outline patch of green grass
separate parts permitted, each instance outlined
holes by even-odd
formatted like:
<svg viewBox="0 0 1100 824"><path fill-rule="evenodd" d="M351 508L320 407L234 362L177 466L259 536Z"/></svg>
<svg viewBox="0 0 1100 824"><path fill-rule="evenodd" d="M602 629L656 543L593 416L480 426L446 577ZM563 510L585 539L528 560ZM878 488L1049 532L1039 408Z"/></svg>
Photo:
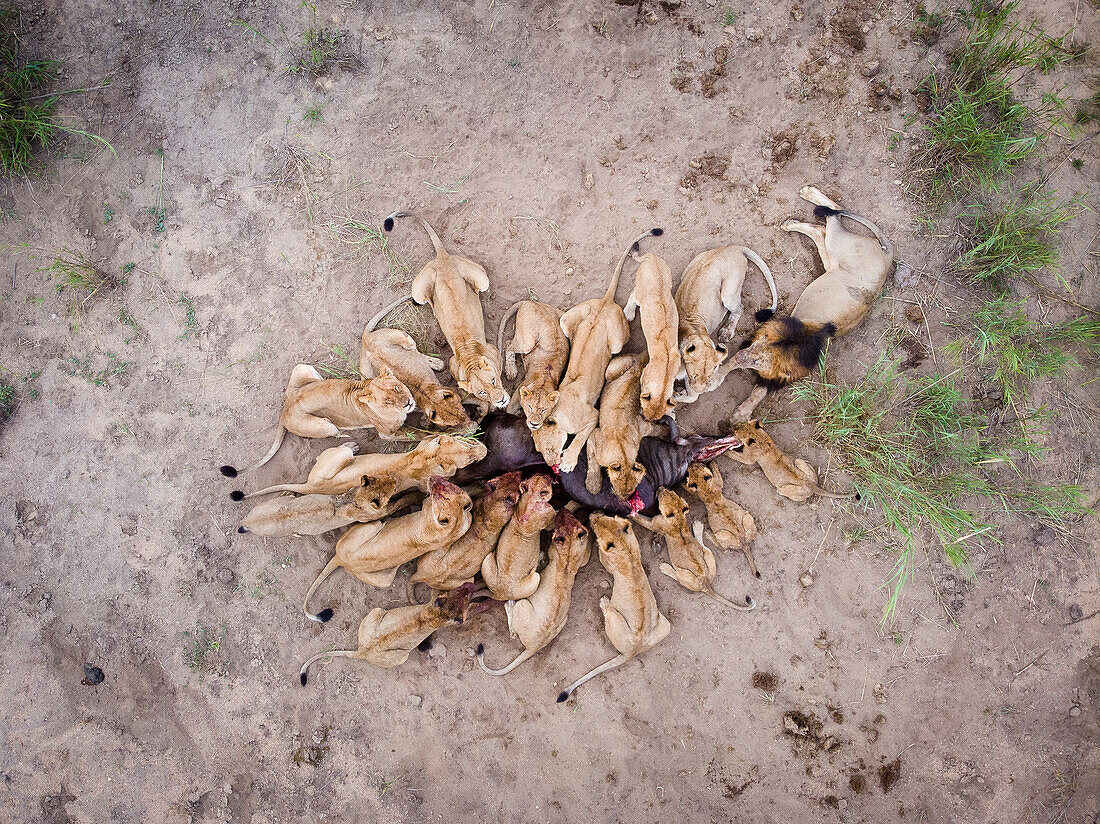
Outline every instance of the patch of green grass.
<svg viewBox="0 0 1100 824"><path fill-rule="evenodd" d="M71 356L61 363L61 371L69 376L81 378L96 386L109 388L112 382L124 376L133 364L129 362L121 360L111 352L105 352L106 364L97 370L92 356L88 355L83 357Z"/></svg>
<svg viewBox="0 0 1100 824"><path fill-rule="evenodd" d="M720 12L718 17L719 23L722 27L730 27L736 25L736 13L732 7L724 6Z"/></svg>
<svg viewBox="0 0 1100 824"><path fill-rule="evenodd" d="M35 152L51 147L60 134L70 134L93 141L114 152L107 141L89 132L64 125L57 120L55 111L58 100L65 94L84 92L89 89L72 89L54 93L41 93L42 87L56 79L61 66L61 62L47 59L28 60L23 57L21 41L15 31L17 17L13 6L5 4L0 9L0 172L9 177L28 173L33 169Z"/></svg>
<svg viewBox="0 0 1100 824"><path fill-rule="evenodd" d="M184 324L183 332L178 337L179 340L185 340L197 338L202 330L200 325L197 320L195 306L192 298L188 295L181 293L177 299L177 304L185 309Z"/></svg>
<svg viewBox="0 0 1100 824"><path fill-rule="evenodd" d="M1035 128L1040 122L1060 119L1065 103L1055 92L1033 95L1022 81L1033 71L1047 72L1073 55L1064 47L1063 38L1050 38L1035 22L1025 25L1012 18L1019 4L1011 1L998 8L981 0L972 0L970 8L958 16L967 31L958 47L949 54L949 71L928 76L924 86L932 104L922 146L914 153L915 176L924 194L938 203L976 187L987 189L994 187L999 177L1035 153L1042 138Z"/></svg>
<svg viewBox="0 0 1100 824"><path fill-rule="evenodd" d="M160 234L165 232L165 227L166 209L162 206L150 206L145 209L152 219L152 229L155 234Z"/></svg>
<svg viewBox="0 0 1100 824"><path fill-rule="evenodd" d="M206 674L224 675L225 658L221 653L221 646L227 634L227 626L222 624L219 633L212 629L198 624L194 631L185 631L182 658L185 665L194 672Z"/></svg>
<svg viewBox="0 0 1100 824"><path fill-rule="evenodd" d="M6 422L10 419L18 405L18 393L16 387L5 380L0 379L0 425Z"/></svg>
<svg viewBox="0 0 1100 824"><path fill-rule="evenodd" d="M914 20L913 31L914 37L921 39L927 44L935 42L939 37L946 21L943 15L933 11L931 12L926 9L923 3L919 3L914 11Z"/></svg>
<svg viewBox="0 0 1100 824"><path fill-rule="evenodd" d="M303 120L311 126L315 125L324 121L324 117L323 112L328 102L322 102L317 104L307 107L303 116Z"/></svg>
<svg viewBox="0 0 1100 824"><path fill-rule="evenodd" d="M1035 452L1036 446L1024 437L1002 434L995 439L986 429L985 417L966 403L953 379L956 373L905 378L897 372L895 350L891 346L858 382L846 386L830 381L823 370L819 379L803 381L794 388L795 397L812 404L808 419L814 423L814 439L836 451L840 468L850 473L863 503L880 511L885 522L903 541L891 579L892 590L884 609L885 620L894 615L902 589L913 571L915 553L922 534L930 531L954 566L968 568L971 549L996 540L995 527L988 517L994 511L1035 515L1058 523L1086 511L1078 487L1039 485L1023 477L1015 466L1018 456Z"/></svg>
<svg viewBox="0 0 1100 824"><path fill-rule="evenodd" d="M114 209L111 208L105 205L103 212L103 220L104 224L109 224L113 219L115 213Z"/></svg>
<svg viewBox="0 0 1100 824"><path fill-rule="evenodd" d="M332 378L356 380L361 378L357 361L351 355L348 349L338 343L329 345L330 363L319 365L316 368L327 377Z"/></svg>
<svg viewBox="0 0 1100 824"><path fill-rule="evenodd" d="M51 264L38 270L51 273L57 282L58 290L68 288L84 295L82 302L85 302L102 290L110 291L125 284L125 280L113 274L104 272L84 254L65 249L58 252Z"/></svg>
<svg viewBox="0 0 1100 824"><path fill-rule="evenodd" d="M1010 404L1024 399L1029 387L1037 379L1058 375L1076 362L1070 349L1081 348L1093 356L1100 355L1100 318L1085 316L1057 325L1040 324L1028 318L1024 310L1028 301L1014 301L1006 295L984 302L961 325L971 334L948 345L948 352L956 357L966 353L972 353L979 367L990 373L992 380L1002 391L1005 402Z"/></svg>
<svg viewBox="0 0 1100 824"><path fill-rule="evenodd" d="M302 33L300 37L292 38L286 30L282 30L282 43L276 43L252 25L242 20L235 20L231 24L250 33L252 41L260 40L272 47L276 52L276 59L283 63L282 74L287 75L302 75L315 78L324 75L334 66L349 67L356 65L357 60L343 48L345 33L337 30L331 30L318 26L316 7L313 3L303 2L299 7L308 9L311 13L311 23Z"/></svg>
<svg viewBox="0 0 1100 824"><path fill-rule="evenodd" d="M1060 259L1059 228L1076 214L1079 205L1073 200L1059 200L1049 192L1026 189L1000 208L990 208L984 205L973 205L963 213L963 222L969 224L966 247L953 264L954 269L976 283L1002 284L1016 277L1025 276L1033 279L1039 271L1056 265Z"/></svg>

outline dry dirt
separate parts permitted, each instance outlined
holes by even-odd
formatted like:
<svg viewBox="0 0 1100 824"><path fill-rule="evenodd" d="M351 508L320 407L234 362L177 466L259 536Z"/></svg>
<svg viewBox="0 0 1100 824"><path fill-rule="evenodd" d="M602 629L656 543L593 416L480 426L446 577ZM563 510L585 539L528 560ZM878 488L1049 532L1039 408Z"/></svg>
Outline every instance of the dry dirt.
<svg viewBox="0 0 1100 824"><path fill-rule="evenodd" d="M288 372L297 361L334 365L333 344L352 352L364 319L401 290L383 255L356 246L352 220L374 227L393 208L412 206L431 218L453 249L483 262L494 285L484 301L490 329L513 301L530 293L564 307L599 293L626 239L655 224L667 233L649 245L678 271L701 249L742 241L769 259L788 306L817 270L810 245L777 229L784 218L809 215L797 187L811 181L882 225L907 265L863 327L833 349L834 375L858 377L894 322L911 330L913 367L944 368L949 312L960 304L942 270L943 232L922 232L900 184L906 142L891 152L891 137L913 120L928 47L912 37L912 6L892 1L734 6L735 25L724 31L725 8L700 0L634 7L605 2L319 3L317 25L344 31L340 63L316 77L282 72L311 17L310 9L260 0L58 0L25 6L21 24L33 52L63 59L69 87L113 77L110 88L64 99L67 120L110 137L118 157L73 142L42 178L10 184L0 242L31 244L3 255L2 365L24 397L2 434L0 620L6 660L0 679L0 819L16 822L236 822L403 821L1094 822L1099 812L1100 624L1094 523L1084 521L1072 537L1012 521L966 579L934 551L922 558L892 626L879 624L895 550L883 539L851 540L855 518L836 502L797 504L777 498L762 477L722 462L728 488L758 517L761 582L751 580L739 553L720 556L720 589L756 596L756 612L731 614L656 573L654 553L645 556L673 634L641 659L584 687L568 705L553 703L559 688L611 654L596 606L609 580L595 562L581 572L568 625L553 646L502 680L472 669L471 649L484 640L495 663L514 652L501 612L440 635L436 648L389 672L345 660L317 667L307 689L298 685L299 663L315 650L351 645L359 618L372 607L398 605L405 587L375 592L342 573L326 589L337 618L322 628L303 619L299 599L330 553L333 538L264 540L235 533L242 510L216 466L257 456L268 443ZM1062 411L1043 470L1097 492L1096 394L1081 371L1039 393ZM116 272L132 262L125 286L89 300L78 313L38 267L64 245ZM1097 303L1095 213L1084 213L1065 229L1065 276L1084 304ZM1050 31L1100 43L1096 7L1059 0L1024 5ZM827 469L830 456L812 446L798 406L786 395L764 406L779 444ZM1096 194L1096 131L1073 151L1085 164L1047 164L1061 193ZM712 431L749 389L740 378L681 414L686 426ZM256 481L300 476L322 444L292 438ZM398 231L393 248L414 266L429 254L425 237L410 225ZM1058 76L1078 98L1099 69L1094 53ZM745 288L749 311L765 302L765 286L754 274ZM905 320L915 299L929 307L928 329ZM85 662L102 668L103 682L83 684ZM323 104L323 121L310 125L303 112Z"/></svg>

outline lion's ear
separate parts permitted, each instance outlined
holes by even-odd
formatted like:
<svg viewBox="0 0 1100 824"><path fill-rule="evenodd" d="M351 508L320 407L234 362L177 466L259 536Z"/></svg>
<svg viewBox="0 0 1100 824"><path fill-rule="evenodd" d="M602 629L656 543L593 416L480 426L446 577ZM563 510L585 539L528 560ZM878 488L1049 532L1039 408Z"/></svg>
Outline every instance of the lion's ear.
<svg viewBox="0 0 1100 824"><path fill-rule="evenodd" d="M556 404L558 400L559 396L559 390L553 390L548 392L546 396L548 404L552 406Z"/></svg>
<svg viewBox="0 0 1100 824"><path fill-rule="evenodd" d="M356 400L360 403L366 405L371 405L375 400L375 393L372 387L358 391L356 394Z"/></svg>

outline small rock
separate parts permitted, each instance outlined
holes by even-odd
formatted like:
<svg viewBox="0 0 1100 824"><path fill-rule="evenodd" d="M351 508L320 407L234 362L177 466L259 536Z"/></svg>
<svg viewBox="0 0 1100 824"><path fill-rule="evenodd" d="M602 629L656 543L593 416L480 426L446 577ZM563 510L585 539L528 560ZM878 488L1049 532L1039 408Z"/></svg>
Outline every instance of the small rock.
<svg viewBox="0 0 1100 824"><path fill-rule="evenodd" d="M744 33L747 40L754 42L760 41L762 37L762 32L753 28L746 28Z"/></svg>
<svg viewBox="0 0 1100 824"><path fill-rule="evenodd" d="M89 663L84 663L83 669L84 671L84 678L81 683L87 686L94 686L103 682L105 677L104 673L102 669Z"/></svg>
<svg viewBox="0 0 1100 824"><path fill-rule="evenodd" d="M1080 707L1075 705L1069 711L1069 715L1072 717L1076 717L1080 716L1081 712Z"/></svg>
<svg viewBox="0 0 1100 824"><path fill-rule="evenodd" d="M799 582L804 588L808 588L814 584L814 577L808 572L802 574L799 578Z"/></svg>
<svg viewBox="0 0 1100 824"><path fill-rule="evenodd" d="M592 189L594 186L594 176L590 172L585 175L584 185L586 189Z"/></svg>
<svg viewBox="0 0 1100 824"><path fill-rule="evenodd" d="M228 586L234 583L236 576L233 570L227 567L222 567L217 570L216 575L217 580L221 583Z"/></svg>
<svg viewBox="0 0 1100 824"><path fill-rule="evenodd" d="M443 644L435 643L428 651L429 658L445 657L447 654L447 649Z"/></svg>
<svg viewBox="0 0 1100 824"><path fill-rule="evenodd" d="M1079 604L1074 603L1069 606L1068 611L1070 619L1075 622L1081 620L1083 616L1083 609Z"/></svg>
<svg viewBox="0 0 1100 824"><path fill-rule="evenodd" d="M793 19L797 21L801 21L804 17L804 13L802 7L798 4L794 4L790 11L790 15Z"/></svg>
<svg viewBox="0 0 1100 824"><path fill-rule="evenodd" d="M567 275L573 275L575 270L574 271L574 267L567 267L564 273Z"/></svg>
<svg viewBox="0 0 1100 824"><path fill-rule="evenodd" d="M414 706L420 706L422 703L422 698L417 695L409 695L407 699L408 703Z"/></svg>
<svg viewBox="0 0 1100 824"><path fill-rule="evenodd" d="M873 78L881 71L882 65L880 60L876 59L865 64L861 70L862 76L866 78Z"/></svg>

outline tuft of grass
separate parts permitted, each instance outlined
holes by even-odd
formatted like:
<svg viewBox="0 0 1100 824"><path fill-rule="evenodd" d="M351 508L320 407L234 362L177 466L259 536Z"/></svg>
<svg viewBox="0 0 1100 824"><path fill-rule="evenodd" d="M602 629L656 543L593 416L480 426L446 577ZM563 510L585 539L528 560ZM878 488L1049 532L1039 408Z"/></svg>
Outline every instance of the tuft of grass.
<svg viewBox="0 0 1100 824"><path fill-rule="evenodd" d="M1003 394L1005 402L1011 404L1024 398L1030 386L1038 379L1058 375L1076 363L1071 348L1081 348L1093 356L1100 355L1100 319L1084 316L1062 324L1048 325L1037 323L1026 316L1024 308L1028 301L1015 302L1005 294L993 300L985 302L966 319L964 326L972 335L953 341L948 347L948 353L958 356L966 352L972 352L979 367L991 373L991 378Z"/></svg>
<svg viewBox="0 0 1100 824"><path fill-rule="evenodd" d="M325 121L323 112L328 102L322 102L317 104L307 107L303 116L303 120L312 127L312 126Z"/></svg>
<svg viewBox="0 0 1100 824"><path fill-rule="evenodd" d="M16 387L5 380L0 379L0 425L7 422L13 415L18 405L18 393Z"/></svg>
<svg viewBox="0 0 1100 824"><path fill-rule="evenodd" d="M376 224L348 216L338 221L329 222L326 226L330 233L339 241L369 256L380 256L386 267L386 286L390 288L403 288L411 283L412 273L409 264L393 249L386 234Z"/></svg>
<svg viewBox="0 0 1100 824"><path fill-rule="evenodd" d="M320 364L315 367L327 377L332 378L357 380L362 377L359 371L357 360L352 357L349 349L341 344L337 343L329 345L330 362L326 364Z"/></svg>
<svg viewBox="0 0 1100 824"><path fill-rule="evenodd" d="M884 621L893 616L904 585L912 573L916 548L924 531L930 532L954 566L968 569L971 550L996 539L995 527L988 517L990 511L1034 515L1059 524L1086 511L1081 490L1072 485L1052 486L1033 483L1016 471L1015 463L1021 454L1033 454L1037 447L1023 436L1006 436L996 439L986 430L983 416L969 407L953 379L957 372L906 379L897 372L895 348L891 346L858 382L846 386L830 381L823 369L819 379L805 381L793 388L797 398L810 402L815 440L837 452L840 468L850 473L863 503L879 510L886 524L902 537L902 546L890 580L892 588L884 609Z"/></svg>
<svg viewBox="0 0 1100 824"><path fill-rule="evenodd" d="M188 295L181 293L177 299L177 304L185 309L183 332L178 337L179 340L183 340L194 339L198 337L201 331L201 327L197 320L195 307L193 299Z"/></svg>
<svg viewBox="0 0 1100 824"><path fill-rule="evenodd" d="M123 285L127 282L116 274L104 272L83 254L63 248L55 257L50 265L38 270L51 273L57 281L58 289L68 288L85 294L84 302L102 290L110 291Z"/></svg>
<svg viewBox="0 0 1100 824"><path fill-rule="evenodd" d="M207 627L197 625L194 631L185 631L182 658L185 665L194 672L206 674L224 675L225 660L221 653L221 644L227 633L227 626L222 623L220 634Z"/></svg>
<svg viewBox="0 0 1100 824"><path fill-rule="evenodd" d="M730 27L736 25L736 13L732 7L724 6L719 14L719 24L723 27Z"/></svg>
<svg viewBox="0 0 1100 824"><path fill-rule="evenodd" d="M965 251L953 263L954 269L976 283L1002 284L1012 278L1022 276L1034 277L1041 270L1056 265L1060 259L1058 229L1076 214L1079 205L1073 200L1058 200L1052 193L1028 188L999 208L992 208L979 204L972 205L963 213L963 221L970 224Z"/></svg>

